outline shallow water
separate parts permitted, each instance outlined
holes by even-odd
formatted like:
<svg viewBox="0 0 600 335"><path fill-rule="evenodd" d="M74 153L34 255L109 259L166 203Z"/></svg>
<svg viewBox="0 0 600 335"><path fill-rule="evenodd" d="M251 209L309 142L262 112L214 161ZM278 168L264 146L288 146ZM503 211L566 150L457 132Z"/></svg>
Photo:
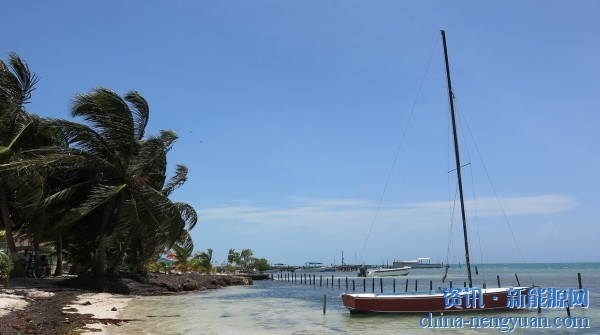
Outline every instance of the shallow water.
<svg viewBox="0 0 600 335"><path fill-rule="evenodd" d="M350 315L338 296L346 290L345 281L348 276L350 292L354 279L356 291L373 291L371 278L364 281L355 277L355 273L334 273L334 287L331 286L331 273L314 274L316 281L311 285L299 283L299 279L294 283L283 280L255 281L254 286L236 287L181 295L135 298L121 315L122 318L139 320L108 330L112 334L428 334L434 332L469 334L500 333L500 329L473 329L467 326L460 329L422 329L421 322L426 315ZM525 265L499 264L480 266L475 281L483 281L483 271L488 288L496 285L496 274L501 276L502 285L517 285L514 273L518 273L521 285L529 285L531 281L540 287L578 288L577 273L582 273L583 287L590 290L590 308L575 308L571 310L572 316L589 318L590 327L586 329L516 329L514 333L596 334L600 333L600 263L571 263L567 264L529 264ZM428 289L430 279L434 287L441 286L441 270L412 270L408 277L396 279L396 291L405 291L407 278L409 280L409 291L413 290L416 279L420 289ZM520 316L531 317L543 316L550 319L568 316L563 309L551 309L538 314L534 311L486 312L467 316L508 317ZM394 280L385 278L383 292L393 292ZM455 283L464 283L463 275L451 275ZM380 291L380 280L375 279L375 292ZM326 314L323 314L323 301L326 294ZM465 270L456 268L458 274Z"/></svg>

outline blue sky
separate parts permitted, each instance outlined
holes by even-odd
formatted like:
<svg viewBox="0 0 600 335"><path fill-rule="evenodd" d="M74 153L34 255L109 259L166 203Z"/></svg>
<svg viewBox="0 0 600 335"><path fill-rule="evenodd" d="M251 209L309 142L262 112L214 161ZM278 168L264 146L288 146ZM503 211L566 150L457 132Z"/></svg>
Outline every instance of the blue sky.
<svg viewBox="0 0 600 335"><path fill-rule="evenodd" d="M448 173L453 163L448 158L448 108L439 29L447 32L454 89L461 113L469 126L462 144L477 143L463 149L464 168L474 259L479 262L515 262L598 261L600 228L599 136L600 48L598 40L600 5L597 1L213 1L117 1L85 2L5 1L2 6L4 14L0 26L0 57L6 61L9 51L16 51L41 78L28 109L43 116L68 118L72 95L103 85L121 94L135 88L148 100L152 111L147 135L169 128L181 136L168 158L172 164L181 163L190 167L189 181L173 197L194 205L201 221L192 233L197 250L214 249L216 262L225 260L229 248L254 250L254 255L276 263L301 264L307 261L339 264L343 250L346 262L376 263L418 257L462 261L464 252L457 218L450 229L454 184ZM399 155L375 221L375 214L400 143Z"/></svg>

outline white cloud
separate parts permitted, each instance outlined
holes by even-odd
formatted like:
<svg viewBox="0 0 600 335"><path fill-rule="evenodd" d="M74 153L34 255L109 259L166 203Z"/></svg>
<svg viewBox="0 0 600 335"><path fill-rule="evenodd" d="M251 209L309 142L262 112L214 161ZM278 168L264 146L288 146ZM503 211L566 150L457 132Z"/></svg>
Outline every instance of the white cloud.
<svg viewBox="0 0 600 335"><path fill-rule="evenodd" d="M375 217L377 207L375 203L358 199L324 199L294 198L290 206L270 207L255 206L247 202L223 207L199 209L199 213L202 222L223 224L232 229L247 229L257 232L266 230L275 231L282 229L307 229L325 232L343 229L368 229ZM576 200L567 196L549 194L543 195L501 198L499 201L492 197L484 197L477 199L476 211L479 218L506 215L537 215L563 212L575 208L578 204ZM429 227L442 227L441 224L449 221L452 204L444 201L410 203L397 206L382 206L377 214L375 222L379 229L392 229L401 225L403 229L425 230ZM472 202L467 204L470 213L475 210ZM455 215L459 215L460 208L456 204Z"/></svg>

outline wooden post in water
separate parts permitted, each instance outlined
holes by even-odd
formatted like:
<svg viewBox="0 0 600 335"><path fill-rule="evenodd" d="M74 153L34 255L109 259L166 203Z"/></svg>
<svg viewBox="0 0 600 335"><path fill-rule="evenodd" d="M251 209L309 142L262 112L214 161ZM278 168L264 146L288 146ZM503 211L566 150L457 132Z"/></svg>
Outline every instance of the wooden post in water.
<svg viewBox="0 0 600 335"><path fill-rule="evenodd" d="M433 289L432 279L431 281L430 279L430 291L434 290Z"/></svg>
<svg viewBox="0 0 600 335"><path fill-rule="evenodd" d="M517 286L520 286L520 283L517 273L515 273L515 277L517 282Z"/></svg>
<svg viewBox="0 0 600 335"><path fill-rule="evenodd" d="M352 289L354 293L355 291L355 281L353 278L352 283Z"/></svg>
<svg viewBox="0 0 600 335"><path fill-rule="evenodd" d="M578 274L578 282L579 288L581 291L582 287L582 279L580 271Z"/></svg>
<svg viewBox="0 0 600 335"><path fill-rule="evenodd" d="M499 289L501 287L499 275L497 275L497 282Z"/></svg>
<svg viewBox="0 0 600 335"><path fill-rule="evenodd" d="M324 295L323 302L323 314L326 314L327 297L327 295Z"/></svg>
<svg viewBox="0 0 600 335"><path fill-rule="evenodd" d="M450 288L453 288L453 285L451 280L449 283L450 284Z"/></svg>
<svg viewBox="0 0 600 335"><path fill-rule="evenodd" d="M380 278L380 292L383 293L383 278Z"/></svg>
<svg viewBox="0 0 600 335"><path fill-rule="evenodd" d="M372 278L372 293L374 293L375 289L375 278Z"/></svg>
<svg viewBox="0 0 600 335"><path fill-rule="evenodd" d="M418 282L416 278L415 280L415 292L419 291L418 290Z"/></svg>
<svg viewBox="0 0 600 335"><path fill-rule="evenodd" d="M571 317L570 309L569 305L569 301L567 298L566 303L566 309L568 317Z"/></svg>
<svg viewBox="0 0 600 335"><path fill-rule="evenodd" d="M366 278L363 278L363 291L366 292Z"/></svg>
<svg viewBox="0 0 600 335"><path fill-rule="evenodd" d="M322 275L320 275L319 285L321 288L322 284Z"/></svg>
<svg viewBox="0 0 600 335"><path fill-rule="evenodd" d="M329 282L329 278L326 278L326 287L330 287L328 286ZM333 287L333 283L332 281L332 285Z"/></svg>
<svg viewBox="0 0 600 335"><path fill-rule="evenodd" d="M408 279L406 279L405 292L409 291L408 290L408 282L409 284Z"/></svg>
<svg viewBox="0 0 600 335"><path fill-rule="evenodd" d="M393 292L396 293L396 280L394 277L393 282Z"/></svg>
<svg viewBox="0 0 600 335"><path fill-rule="evenodd" d="M348 290L348 277L346 277L345 280L346 286L346 290Z"/></svg>
<svg viewBox="0 0 600 335"><path fill-rule="evenodd" d="M464 288L466 288L466 282L464 282Z"/></svg>

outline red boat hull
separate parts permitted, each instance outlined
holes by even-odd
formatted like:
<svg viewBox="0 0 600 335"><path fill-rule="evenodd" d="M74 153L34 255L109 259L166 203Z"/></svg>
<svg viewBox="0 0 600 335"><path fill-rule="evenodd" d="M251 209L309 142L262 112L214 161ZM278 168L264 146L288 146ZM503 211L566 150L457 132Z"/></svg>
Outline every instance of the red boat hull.
<svg viewBox="0 0 600 335"><path fill-rule="evenodd" d="M468 299L463 299L461 304L450 308L446 308L444 293L411 293L389 294L353 294L345 293L341 295L344 305L349 309L351 313L364 313L368 312L383 313L413 313L436 312L452 312L486 310L503 309L507 309L508 288L501 288L497 289L487 289L481 290L481 298L477 304L469 304ZM527 287L519 287L512 290L521 290L521 295L527 295Z"/></svg>

